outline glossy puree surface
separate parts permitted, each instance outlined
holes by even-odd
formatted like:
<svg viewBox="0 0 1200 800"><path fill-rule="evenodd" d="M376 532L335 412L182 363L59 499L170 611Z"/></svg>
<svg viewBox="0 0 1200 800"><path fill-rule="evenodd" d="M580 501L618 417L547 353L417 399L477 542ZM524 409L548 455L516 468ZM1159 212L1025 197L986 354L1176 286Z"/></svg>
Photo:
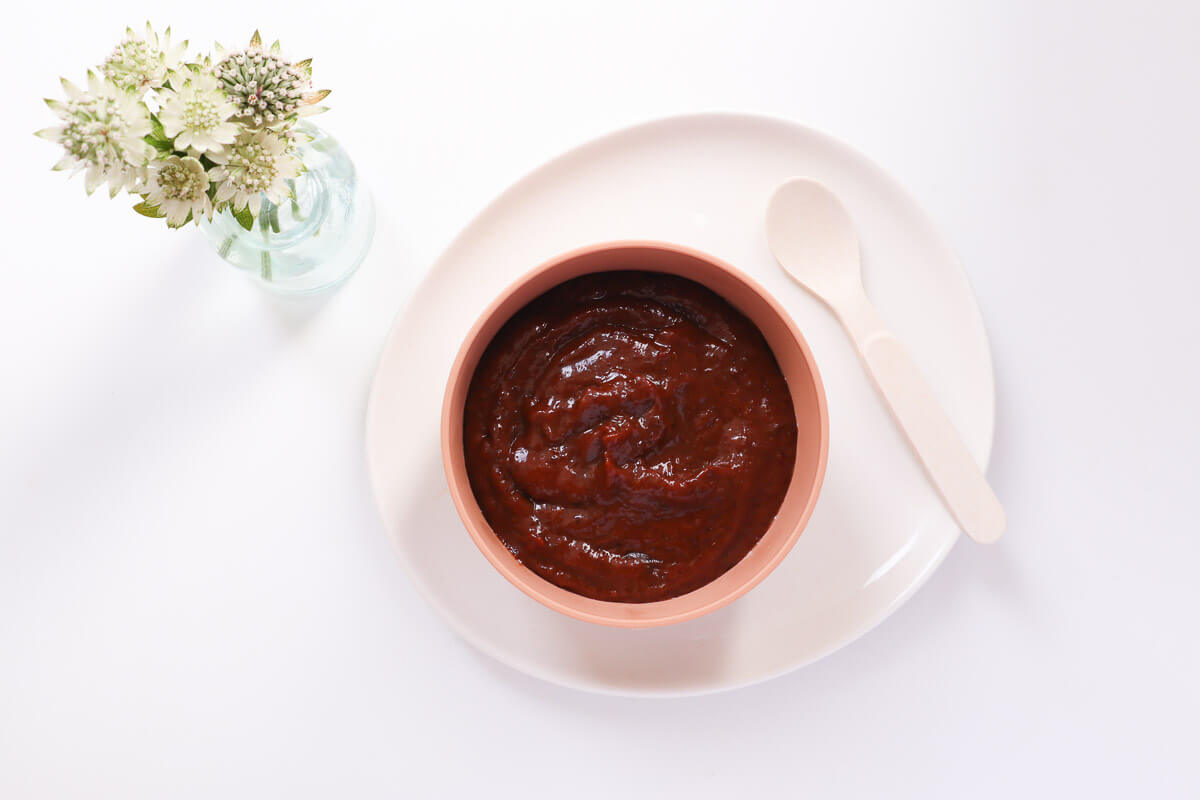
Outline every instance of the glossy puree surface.
<svg viewBox="0 0 1200 800"><path fill-rule="evenodd" d="M561 284L524 306L496 333L475 370L464 407L464 453L472 490L492 530L521 562L553 584L595 599L624 602L650 602L682 595L714 580L741 560L766 532L785 495L795 463L797 428L789 390L769 347L753 323L712 291L684 278L659 273L624 271L586 275Z"/></svg>

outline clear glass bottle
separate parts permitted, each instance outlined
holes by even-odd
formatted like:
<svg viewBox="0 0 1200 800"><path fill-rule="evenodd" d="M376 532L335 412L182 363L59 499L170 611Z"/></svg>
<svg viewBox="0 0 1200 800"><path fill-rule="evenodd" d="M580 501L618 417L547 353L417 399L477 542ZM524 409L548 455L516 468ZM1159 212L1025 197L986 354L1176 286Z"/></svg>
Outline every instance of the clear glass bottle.
<svg viewBox="0 0 1200 800"><path fill-rule="evenodd" d="M303 120L295 127L300 139L295 149L306 170L294 180L293 197L276 206L265 199L251 231L243 228L227 209L209 222L202 219L201 226L218 255L267 288L285 294L314 294L330 290L341 284L358 268L370 247L374 232L374 206L368 189L358 177L355 166L339 142L318 127Z"/></svg>

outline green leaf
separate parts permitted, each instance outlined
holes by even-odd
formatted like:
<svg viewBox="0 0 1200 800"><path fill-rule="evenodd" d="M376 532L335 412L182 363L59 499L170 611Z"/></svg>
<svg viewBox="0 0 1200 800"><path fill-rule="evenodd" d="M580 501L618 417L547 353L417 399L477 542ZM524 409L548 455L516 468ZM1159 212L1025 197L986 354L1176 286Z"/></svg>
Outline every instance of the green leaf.
<svg viewBox="0 0 1200 800"><path fill-rule="evenodd" d="M151 113L150 117L151 125L151 132L143 137L146 142L160 152L169 153L173 150L172 140L166 134L163 126L157 115Z"/></svg>
<svg viewBox="0 0 1200 800"><path fill-rule="evenodd" d="M144 216L151 218L164 218L166 214L160 210L158 206L153 205L144 199L133 207L134 211Z"/></svg>
<svg viewBox="0 0 1200 800"><path fill-rule="evenodd" d="M253 230L254 218L248 207L248 205L239 210L236 210L231 212L234 217L243 228L248 231Z"/></svg>
<svg viewBox="0 0 1200 800"><path fill-rule="evenodd" d="M160 153L169 154L173 152L173 145L171 141L163 139L157 139L150 135L144 136L144 141L152 146Z"/></svg>

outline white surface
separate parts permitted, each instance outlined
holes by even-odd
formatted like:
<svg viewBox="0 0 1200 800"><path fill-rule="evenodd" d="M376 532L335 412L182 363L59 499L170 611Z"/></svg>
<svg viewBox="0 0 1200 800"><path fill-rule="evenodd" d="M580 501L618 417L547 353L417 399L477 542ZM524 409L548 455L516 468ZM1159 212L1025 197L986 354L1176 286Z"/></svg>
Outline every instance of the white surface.
<svg viewBox="0 0 1200 800"><path fill-rule="evenodd" d="M538 793L592 797L685 790L700 798L777 793L825 797L1195 796L1200 536L1194 510L1200 447L1196 227L1200 214L1197 4L1023 2L857 3L501 4L391 8L292 4L272 32L314 63L334 109L324 120L371 177L379 195L380 235L361 273L325 304L309 308L270 299L213 260L198 233L170 233L48 171L53 149L28 134L50 120L38 98L55 93L58 73L76 75L149 7L139 3L19 5L7 11L5 48L5 277L0 326L0 798L377 797ZM673 701L619 700L548 686L479 657L425 606L404 576L371 503L362 455L362 414L368 379L393 313L452 234L495 193L534 165L584 139L641 118L723 106L786 114L846 139L899 178L939 223L968 269L989 330L998 380L997 434L990 477L1010 514L1010 531L997 547L956 546L939 572L901 611L859 642L800 672L741 692ZM244 4L156 5L156 14L197 40L232 41L253 23Z"/></svg>
<svg viewBox="0 0 1200 800"><path fill-rule="evenodd" d="M872 386L841 326L821 302L794 284L771 255L765 233L766 203L779 183L796 174L811 174L838 191L858 223L868 281L889 317L904 331L971 449L963 457L984 464L991 447L994 416L994 381L985 333L965 276L938 233L900 188L874 165L834 140L788 121L753 115L720 113L677 116L612 133L557 158L510 188L467 226L437 262L388 337L370 400L366 433L371 480L385 521L419 588L467 639L506 664L566 686L627 694L679 695L715 691L758 682L813 661L860 635L902 604L944 558L959 531ZM821 373L829 411L829 465L813 516L791 553L762 584L740 600L704 618L653 630L614 630L569 618L543 607L508 583L481 555L466 533L444 485L438 428L427 424L414 431L411 420L438 420L450 366L471 326L504 288L544 261L581 245L625 239L660 239L702 250L739 267L779 299L805 336Z"/></svg>

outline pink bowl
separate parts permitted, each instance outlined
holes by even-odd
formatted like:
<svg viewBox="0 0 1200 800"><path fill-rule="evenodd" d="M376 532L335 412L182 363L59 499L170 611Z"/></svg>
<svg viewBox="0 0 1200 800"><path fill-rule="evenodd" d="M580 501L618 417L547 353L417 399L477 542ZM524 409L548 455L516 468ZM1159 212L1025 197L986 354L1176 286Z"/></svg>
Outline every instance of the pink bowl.
<svg viewBox="0 0 1200 800"><path fill-rule="evenodd" d="M482 553L505 578L532 598L550 608L580 620L619 627L648 627L675 623L699 617L732 602L758 584L783 560L802 532L814 508L826 468L828 448L828 417L822 381L806 341L782 307L760 286L733 267L713 257L679 245L655 242L623 241L588 246L563 254L537 267L508 287L485 311L467 335L451 369L443 404L441 432L443 462L451 497L468 532ZM615 270L640 270L675 274L701 283L731 303L757 325L774 354L791 393L798 427L797 454L792 479L782 504L771 526L746 557L723 575L690 593L652 603L627 603L603 601L582 596L552 584L521 564L491 530L470 488L463 447L463 406L476 366L488 344L508 319L528 302L558 284L585 274Z"/></svg>

